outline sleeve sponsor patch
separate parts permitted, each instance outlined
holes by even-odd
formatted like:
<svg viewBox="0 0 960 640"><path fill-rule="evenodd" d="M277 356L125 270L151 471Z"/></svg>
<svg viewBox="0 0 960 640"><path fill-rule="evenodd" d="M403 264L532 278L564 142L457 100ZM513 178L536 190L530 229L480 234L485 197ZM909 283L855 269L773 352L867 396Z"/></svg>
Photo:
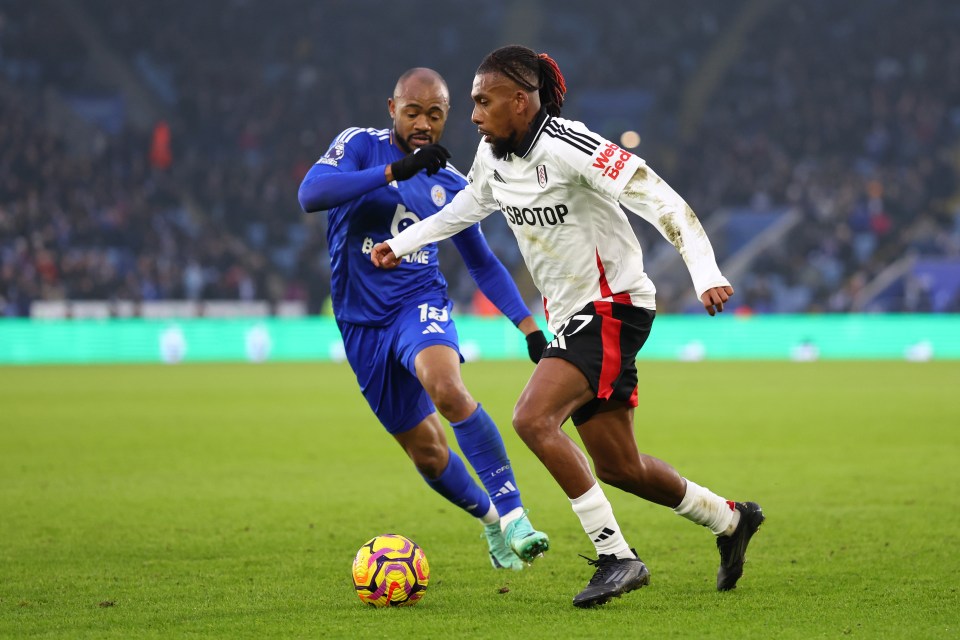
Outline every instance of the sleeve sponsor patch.
<svg viewBox="0 0 960 640"><path fill-rule="evenodd" d="M607 142L602 149L598 151L591 166L603 172L601 174L612 180L616 180L619 176L620 171L624 169L626 162L632 157L631 153L624 150L612 142Z"/></svg>
<svg viewBox="0 0 960 640"><path fill-rule="evenodd" d="M344 143L336 143L327 151L325 155L318 160L316 164L322 164L337 167L344 154Z"/></svg>

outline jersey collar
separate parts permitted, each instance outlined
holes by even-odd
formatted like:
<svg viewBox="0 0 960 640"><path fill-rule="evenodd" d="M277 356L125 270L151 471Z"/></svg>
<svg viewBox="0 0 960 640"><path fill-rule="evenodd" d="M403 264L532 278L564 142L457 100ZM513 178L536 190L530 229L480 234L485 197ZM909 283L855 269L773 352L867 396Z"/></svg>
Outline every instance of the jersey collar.
<svg viewBox="0 0 960 640"><path fill-rule="evenodd" d="M535 117L526 135L519 145L514 154L521 158L525 158L530 152L540 136L546 123L549 121L550 117L542 107Z"/></svg>
<svg viewBox="0 0 960 640"><path fill-rule="evenodd" d="M395 128L390 128L390 142L392 147L402 156L407 155L405 151L400 147L397 141Z"/></svg>

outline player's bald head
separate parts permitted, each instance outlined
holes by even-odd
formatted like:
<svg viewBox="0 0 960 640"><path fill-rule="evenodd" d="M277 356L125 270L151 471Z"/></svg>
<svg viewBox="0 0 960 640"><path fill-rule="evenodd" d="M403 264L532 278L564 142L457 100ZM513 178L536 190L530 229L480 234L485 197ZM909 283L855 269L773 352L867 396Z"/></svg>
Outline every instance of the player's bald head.
<svg viewBox="0 0 960 640"><path fill-rule="evenodd" d="M402 74L396 83L392 97L387 101L390 116L394 123L395 141L402 151L409 153L418 147L439 142L443 132L450 107L448 87L440 74L429 68L418 67L409 70Z"/></svg>
<svg viewBox="0 0 960 640"><path fill-rule="evenodd" d="M433 69L422 67L418 67L407 70L399 77L393 92L394 100L411 94L437 93L443 102L449 104L449 91L446 83L442 76Z"/></svg>

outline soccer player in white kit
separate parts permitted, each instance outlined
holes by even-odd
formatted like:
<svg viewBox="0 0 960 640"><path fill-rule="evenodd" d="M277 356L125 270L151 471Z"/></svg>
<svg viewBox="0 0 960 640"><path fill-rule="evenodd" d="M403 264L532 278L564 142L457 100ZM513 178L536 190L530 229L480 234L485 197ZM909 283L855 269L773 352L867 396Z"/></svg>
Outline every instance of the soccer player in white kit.
<svg viewBox="0 0 960 640"><path fill-rule="evenodd" d="M480 65L473 83L473 121L483 137L467 180L471 183L442 210L373 249L371 257L375 265L388 269L423 245L443 239L500 209L514 233L532 278L543 295L548 324L554 335L516 404L513 423L518 434L544 464L567 495L597 553L594 575L572 604L591 608L649 583L649 571L624 538L611 507L580 448L561 429L571 417L593 462L599 480L653 502L673 508L676 513L713 531L721 555L716 588L732 590L742 574L747 544L765 519L758 503L729 501L683 477L669 463L639 452L634 436L633 416L637 401L636 355L648 336L655 314L655 287L643 271L642 250L620 204L654 225L682 254L704 308L711 316L721 311L734 290L718 269L710 243L694 212L643 160L577 123L559 117L566 89L562 74L551 57L514 44L491 52Z"/></svg>

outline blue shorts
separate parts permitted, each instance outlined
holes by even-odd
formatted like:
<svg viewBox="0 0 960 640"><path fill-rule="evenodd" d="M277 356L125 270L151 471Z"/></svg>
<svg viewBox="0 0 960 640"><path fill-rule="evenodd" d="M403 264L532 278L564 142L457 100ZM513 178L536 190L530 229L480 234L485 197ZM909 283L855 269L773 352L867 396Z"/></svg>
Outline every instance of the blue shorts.
<svg viewBox="0 0 960 640"><path fill-rule="evenodd" d="M424 348L434 345L445 345L457 352L462 363L463 357L459 351L457 330L450 314L453 304L442 296L426 296L403 307L389 326L373 327L338 321L347 359L355 373L363 395L377 417L389 433L395 434L410 430L435 411L435 407L416 375L415 358Z"/></svg>

